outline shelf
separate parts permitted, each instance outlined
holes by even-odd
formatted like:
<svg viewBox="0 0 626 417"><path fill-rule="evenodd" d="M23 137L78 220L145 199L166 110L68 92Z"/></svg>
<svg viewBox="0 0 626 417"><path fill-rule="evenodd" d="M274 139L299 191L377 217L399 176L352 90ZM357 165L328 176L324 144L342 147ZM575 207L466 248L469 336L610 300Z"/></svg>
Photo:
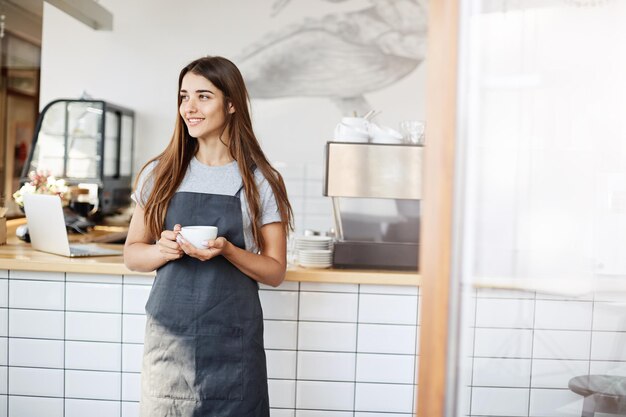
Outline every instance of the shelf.
<svg viewBox="0 0 626 417"><path fill-rule="evenodd" d="M80 139L99 140L101 139L101 135L93 136L95 135L77 134L68 134L67 137L71 139ZM65 134L61 133L53 133L42 131L39 134L46 136L57 137L65 137Z"/></svg>

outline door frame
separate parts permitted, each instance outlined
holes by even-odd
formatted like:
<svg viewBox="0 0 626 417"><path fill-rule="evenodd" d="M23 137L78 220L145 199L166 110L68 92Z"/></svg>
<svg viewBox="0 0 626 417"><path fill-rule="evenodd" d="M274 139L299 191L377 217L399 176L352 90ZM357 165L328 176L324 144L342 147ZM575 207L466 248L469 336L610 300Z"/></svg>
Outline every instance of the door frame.
<svg viewBox="0 0 626 417"><path fill-rule="evenodd" d="M422 218L420 242L421 304L421 321L419 355L417 417L442 417L453 414L455 410L455 369L449 365L455 354L457 339L453 333L454 327L450 323L456 316L450 312L454 304L451 296L457 291L452 279L454 182L457 126L457 88L458 68L459 0L434 0L429 2L427 66L426 110L426 144L424 152Z"/></svg>

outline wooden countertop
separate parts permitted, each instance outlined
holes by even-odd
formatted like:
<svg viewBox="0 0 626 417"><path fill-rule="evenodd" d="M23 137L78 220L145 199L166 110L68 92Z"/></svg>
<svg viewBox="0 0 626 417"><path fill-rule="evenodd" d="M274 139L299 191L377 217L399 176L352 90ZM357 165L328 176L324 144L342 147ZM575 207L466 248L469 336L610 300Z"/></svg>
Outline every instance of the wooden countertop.
<svg viewBox="0 0 626 417"><path fill-rule="evenodd" d="M154 276L154 273L142 273L131 271L125 267L122 256L71 258L50 254L33 250L30 245L19 240L15 235L15 227L24 221L12 220L8 222L8 241L6 245L0 246L0 269L11 270L42 271L83 273ZM351 283L385 285L395 285L418 286L420 282L420 276L417 272L405 271L362 270L344 269L309 269L296 266L290 266L287 271L286 280L292 281L328 283ZM121 249L122 245L102 244L103 247Z"/></svg>

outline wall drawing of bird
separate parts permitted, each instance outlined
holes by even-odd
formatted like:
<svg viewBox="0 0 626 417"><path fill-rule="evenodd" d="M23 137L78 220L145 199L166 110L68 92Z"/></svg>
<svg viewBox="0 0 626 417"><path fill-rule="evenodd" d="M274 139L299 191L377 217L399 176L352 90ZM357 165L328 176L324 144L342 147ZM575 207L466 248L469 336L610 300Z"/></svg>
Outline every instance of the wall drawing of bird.
<svg viewBox="0 0 626 417"><path fill-rule="evenodd" d="M382 89L398 81L415 70L425 57L427 29L427 13L426 0L369 0L365 8L351 12L330 14L320 18L309 18L273 33L268 34L245 50L237 61L245 78L252 98L267 99L289 97L326 97L336 102L344 116L356 112L362 114L371 109L363 95ZM274 4L274 14L279 13L291 0L277 0ZM335 3L346 0L323 0Z"/></svg>

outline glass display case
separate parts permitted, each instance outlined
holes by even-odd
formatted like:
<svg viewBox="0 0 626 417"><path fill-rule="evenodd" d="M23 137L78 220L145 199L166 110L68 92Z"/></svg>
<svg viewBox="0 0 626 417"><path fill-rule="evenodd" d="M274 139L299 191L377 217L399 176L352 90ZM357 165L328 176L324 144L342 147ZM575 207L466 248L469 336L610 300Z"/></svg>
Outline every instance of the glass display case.
<svg viewBox="0 0 626 417"><path fill-rule="evenodd" d="M21 183L28 182L28 173L34 170L46 171L57 178L63 178L69 184L91 189L97 196L97 214L102 215L113 214L130 204L130 196L132 188L132 171L134 132L134 111L101 100L81 99L60 99L51 102L44 108L39 117L30 154L22 172Z"/></svg>

